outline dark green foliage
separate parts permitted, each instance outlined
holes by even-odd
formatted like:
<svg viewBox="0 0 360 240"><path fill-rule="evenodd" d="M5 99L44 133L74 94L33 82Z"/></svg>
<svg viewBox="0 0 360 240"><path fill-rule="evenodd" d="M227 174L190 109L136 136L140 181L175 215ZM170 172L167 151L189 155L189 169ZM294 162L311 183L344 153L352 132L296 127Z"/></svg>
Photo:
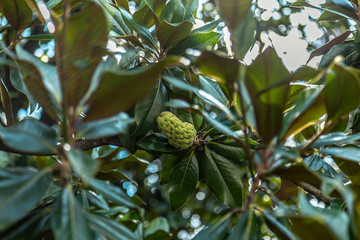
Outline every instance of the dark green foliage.
<svg viewBox="0 0 360 240"><path fill-rule="evenodd" d="M274 48L263 46L261 37L267 30L276 31L289 26L289 16L269 21L267 25L260 21L257 1L244 0L208 1L201 6L199 0L93 0L49 0L44 2L32 0L0 0L0 23L9 23L0 27L0 98L0 239L76 239L167 240L172 239L221 240L277 238L282 239L321 239L354 240L360 238L360 153L359 114L360 96L359 33L348 28L347 18L358 24L358 1L332 0L319 7L302 0L292 3L293 8L311 7L322 11L319 20L328 31L327 35L343 32L314 51L309 57L323 56L317 70L306 66L292 72L288 71ZM249 50L256 48L260 50L253 62L245 65ZM338 21L333 25L326 25L326 21Z"/></svg>

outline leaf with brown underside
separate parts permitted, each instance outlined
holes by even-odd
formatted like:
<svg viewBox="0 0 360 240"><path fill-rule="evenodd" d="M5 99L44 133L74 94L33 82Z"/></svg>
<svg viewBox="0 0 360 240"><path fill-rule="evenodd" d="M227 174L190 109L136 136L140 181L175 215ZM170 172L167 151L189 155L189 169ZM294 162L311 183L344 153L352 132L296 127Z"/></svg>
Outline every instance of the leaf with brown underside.
<svg viewBox="0 0 360 240"><path fill-rule="evenodd" d="M39 71L35 66L30 63L20 60L16 60L20 66L21 73L25 84L30 93L34 96L37 101L44 109L49 116L54 120L58 120L56 110L57 106L56 102L48 91L42 79L41 75Z"/></svg>
<svg viewBox="0 0 360 240"><path fill-rule="evenodd" d="M255 60L247 69L245 80L245 83L251 99L255 112L257 129L260 137L268 144L281 130L283 122L283 113L287 99L289 84L291 80L291 75L285 67L273 48L269 48L258 56Z"/></svg>
<svg viewBox="0 0 360 240"><path fill-rule="evenodd" d="M0 93L2 105L4 111L6 116L6 123L8 126L13 124L14 122L12 107L12 104L8 89L2 79L0 77Z"/></svg>
<svg viewBox="0 0 360 240"><path fill-rule="evenodd" d="M107 41L107 24L104 12L98 4L94 3L89 3L79 12L73 15L65 22L59 25L56 34L56 57L59 76L62 88L64 105L68 107L77 107L78 103L88 90L92 76L97 66L102 60Z"/></svg>
<svg viewBox="0 0 360 240"><path fill-rule="evenodd" d="M24 0L3 0L1 4L2 4L2 10L4 15L8 21L12 26L17 31L25 29L31 23L32 19L32 11Z"/></svg>
<svg viewBox="0 0 360 240"><path fill-rule="evenodd" d="M219 7L221 13L224 17L226 21L228 28L229 26L230 31L235 31L237 28L242 22L246 17L249 10L252 4L252 0L217 0L217 4Z"/></svg>
<svg viewBox="0 0 360 240"><path fill-rule="evenodd" d="M36 14L36 15L41 22L41 23L45 25L46 23L46 21L43 16L37 4L36 0L25 0L31 10L32 9Z"/></svg>
<svg viewBox="0 0 360 240"><path fill-rule="evenodd" d="M136 104L140 100L143 98L151 91L159 76L167 66L177 62L179 58L175 57L166 59L161 62L138 68L137 69L123 72L105 72L102 77L98 88L90 98L89 103L89 108L86 114L85 121L95 120L110 117L122 111L126 111Z"/></svg>
<svg viewBox="0 0 360 240"><path fill-rule="evenodd" d="M313 58L317 56L319 56L325 54L335 45L340 44L345 42L348 37L352 32L353 31L346 31L346 32L335 38L330 41L321 47L315 50L311 53L309 58L307 62L307 63Z"/></svg>
<svg viewBox="0 0 360 240"><path fill-rule="evenodd" d="M115 0L116 4L121 7L127 10L127 11L131 11L129 9L129 5L128 0Z"/></svg>
<svg viewBox="0 0 360 240"><path fill-rule="evenodd" d="M298 186L292 182L285 179L281 179L281 185L280 189L276 192L275 196L281 201L287 200L289 197L295 194L297 194L298 190Z"/></svg>

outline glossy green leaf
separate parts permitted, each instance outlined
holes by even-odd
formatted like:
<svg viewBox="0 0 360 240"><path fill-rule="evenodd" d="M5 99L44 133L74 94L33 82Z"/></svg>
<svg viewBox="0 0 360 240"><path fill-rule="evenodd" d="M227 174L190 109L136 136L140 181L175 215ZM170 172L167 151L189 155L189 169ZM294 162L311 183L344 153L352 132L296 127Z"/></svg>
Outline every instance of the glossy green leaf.
<svg viewBox="0 0 360 240"><path fill-rule="evenodd" d="M155 22L156 26L159 24L159 20L156 14L150 6L146 4L146 5L137 11L133 14L133 18L137 20L142 23L142 24L148 28L149 28L154 25Z"/></svg>
<svg viewBox="0 0 360 240"><path fill-rule="evenodd" d="M317 20L318 22L325 21L330 21L348 19L357 19L358 17L356 13L348 11L336 5L332 5L327 8L326 9L320 16Z"/></svg>
<svg viewBox="0 0 360 240"><path fill-rule="evenodd" d="M128 0L115 0L116 4L120 7L124 8L125 10L129 11L129 5Z"/></svg>
<svg viewBox="0 0 360 240"><path fill-rule="evenodd" d="M247 158L243 148L242 150L242 148L229 145L227 145L224 143L213 142L209 141L208 143L209 148L213 149L215 152L224 157L240 163L245 164L247 163Z"/></svg>
<svg viewBox="0 0 360 240"><path fill-rule="evenodd" d="M58 72L63 92L63 99L65 106L76 108L81 99L87 91L90 85L90 80L97 66L102 60L107 41L107 31L105 27L107 25L105 15L100 6L95 3L88 3L81 11L70 16L66 23L66 27L58 29L56 32L56 55ZM78 31L80 27L82 31Z"/></svg>
<svg viewBox="0 0 360 240"><path fill-rule="evenodd" d="M207 92L201 89L199 89L190 85L185 81L182 81L173 77L168 76L164 76L163 78L164 80L172 85L172 87L175 87L185 91L189 91L195 93L196 95L207 103L214 106L218 108L219 110L224 111L225 114L232 119L234 119L234 117L230 110L221 102L227 102L220 96L218 92L217 93L215 97L214 96ZM213 85L212 84L211 91L213 91L220 91L218 88ZM207 113L203 113L205 117ZM217 99L216 97L220 97L221 98Z"/></svg>
<svg viewBox="0 0 360 240"><path fill-rule="evenodd" d="M56 37L52 34L34 34L36 35L32 35L28 37L23 37L23 39L38 41L45 40L51 40L55 38Z"/></svg>
<svg viewBox="0 0 360 240"><path fill-rule="evenodd" d="M221 219L210 225L201 230L195 237L194 240L223 240L226 235L228 230L229 230L231 221L231 215L229 214L224 215Z"/></svg>
<svg viewBox="0 0 360 240"><path fill-rule="evenodd" d="M175 106L175 103L173 106L174 108L178 108L177 111L177 116L181 121L186 122L193 124L196 130L199 130L201 126L203 120L203 116L199 113L195 111L192 111L185 108L192 108L190 107L182 106L182 107L178 105L179 106ZM184 108L186 109L181 109ZM179 101L181 101L180 99Z"/></svg>
<svg viewBox="0 0 360 240"><path fill-rule="evenodd" d="M223 55L220 55L209 51L205 51L197 58L196 63L201 72L206 75L218 81L218 82L225 83L231 86L233 82L237 81L238 79L240 68L240 62L235 59L231 59ZM226 68L222 67L226 64Z"/></svg>
<svg viewBox="0 0 360 240"><path fill-rule="evenodd" d="M158 217L156 218L150 222L149 226L146 228L144 233L145 239L159 239L154 237L158 234L160 233L158 232L166 233L161 235L169 236L168 235L169 231L170 233L170 228L169 223L167 219L163 217ZM163 238L160 239L163 240Z"/></svg>
<svg viewBox="0 0 360 240"><path fill-rule="evenodd" d="M345 133L341 132L333 132L335 133L330 133L325 135L321 135L312 145L313 147L317 148L325 146L336 145L346 144L350 144L354 143L358 140L360 140L360 134L349 135Z"/></svg>
<svg viewBox="0 0 360 240"><path fill-rule="evenodd" d="M223 111L214 118L210 119L211 117L208 113L204 112L202 113L209 122L210 123L205 130L205 134L210 136L215 135L215 136L220 134L221 132L225 135L231 136L236 139L239 135L235 132L238 129L233 121L229 119L227 114ZM232 113L230 108L229 111Z"/></svg>
<svg viewBox="0 0 360 240"><path fill-rule="evenodd" d="M352 32L353 31L346 31L346 32L340 35L328 42L326 44L319 48L315 50L311 53L307 63L314 57L319 56L325 54L334 46L338 44L344 43L348 37Z"/></svg>
<svg viewBox="0 0 360 240"><path fill-rule="evenodd" d="M8 21L12 26L15 30L19 31L24 29L28 27L32 20L32 15L33 17L32 11L26 2L27 1L21 0L6 0L1 4L3 4L2 8L5 16Z"/></svg>
<svg viewBox="0 0 360 240"><path fill-rule="evenodd" d="M125 36L133 34L132 33L131 29L125 23L121 13L119 9L115 6L111 4L106 0L97 0L102 6L106 11L106 16L107 20L110 24L109 23L109 28L121 36ZM125 9L127 9L126 6Z"/></svg>
<svg viewBox="0 0 360 240"><path fill-rule="evenodd" d="M195 111L193 111L192 113L191 111L192 120L192 124L194 125L196 130L200 130L200 129L202 126L204 122L204 120L203 116L199 113Z"/></svg>
<svg viewBox="0 0 360 240"><path fill-rule="evenodd" d="M25 215L27 211L34 207L35 204L45 195L49 188L51 181L51 175L49 169L46 169L40 172L30 168L21 168L8 168L0 169L0 230L2 230Z"/></svg>
<svg viewBox="0 0 360 240"><path fill-rule="evenodd" d="M41 23L45 25L46 23L46 22L43 16L42 15L37 3L36 0L25 0L29 7L36 15L37 17L41 22Z"/></svg>
<svg viewBox="0 0 360 240"><path fill-rule="evenodd" d="M254 240L258 240L262 239L261 235L260 234L259 227L257 221L257 217L253 211L252 209L248 209L239 219L232 231L228 237L227 240L248 239Z"/></svg>
<svg viewBox="0 0 360 240"><path fill-rule="evenodd" d="M120 170L116 169L118 170L112 171L98 171L96 175L96 178L100 180L115 182L117 181L121 181L123 180L132 182L133 180L128 176ZM104 168L105 169L109 169L111 165L106 165ZM123 165L124 164L119 164L119 162L115 162L119 165ZM103 168L102 166L101 169L103 169ZM115 168L110 168L112 169L114 169ZM114 164L115 166L115 163Z"/></svg>
<svg viewBox="0 0 360 240"><path fill-rule="evenodd" d="M321 153L328 154L342 159L349 160L353 161L360 162L360 148L348 146L344 146L346 147L330 147L323 149L320 150Z"/></svg>
<svg viewBox="0 0 360 240"><path fill-rule="evenodd" d="M327 79L325 87L325 102L328 114L328 120L336 120L340 117L346 114L355 109L359 106L360 100L360 89L358 81L358 77L352 72L356 70L354 68L353 70L344 67L339 64L335 64L327 75Z"/></svg>
<svg viewBox="0 0 360 240"><path fill-rule="evenodd" d="M296 8L307 7L318 9L321 10L321 8L319 7L313 6L315 5L310 4L303 0L300 0L296 1L289 6Z"/></svg>
<svg viewBox="0 0 360 240"><path fill-rule="evenodd" d="M58 138L56 132L51 128L37 120L31 119L26 119L9 127L0 129L0 136L4 144L13 149L22 152L26 153L41 154L54 154L57 149L57 142Z"/></svg>
<svg viewBox="0 0 360 240"><path fill-rule="evenodd" d="M218 83L211 79L206 77L200 76L199 78L199 82L200 88L211 95L224 105L228 105L229 101L226 97L219 84L220 83Z"/></svg>
<svg viewBox="0 0 360 240"><path fill-rule="evenodd" d="M14 69L11 69L10 72L10 77L11 83L16 89L24 94L25 94L29 101L30 111L31 112L33 112L36 108L37 103L35 99L32 95L28 90L22 78L22 77L18 71Z"/></svg>
<svg viewBox="0 0 360 240"><path fill-rule="evenodd" d="M99 193L105 198L110 200L115 203L120 205L132 208L137 208L136 204L134 203L133 202L130 198L121 188L114 185L108 184L102 181L101 181L94 179L90 182L90 186Z"/></svg>
<svg viewBox="0 0 360 240"><path fill-rule="evenodd" d="M269 48L256 58L256 60L247 69L245 82L253 104L256 118L256 124L258 132L261 138L267 143L271 141L273 137L277 135L280 131L282 126L283 112L287 98L289 83L290 75L273 48ZM269 89L268 88L280 83L280 85Z"/></svg>
<svg viewBox="0 0 360 240"><path fill-rule="evenodd" d="M153 89L148 96L137 104L135 108L135 120L138 127L136 131L136 135L140 135L145 134L152 128L156 125L156 120L159 115L165 110L164 104L168 99L168 95L167 90L163 83L159 79L159 82L155 85Z"/></svg>
<svg viewBox="0 0 360 240"><path fill-rule="evenodd" d="M200 27L196 28L195 29L191 31L191 34L198 32L209 32L215 29L219 24L222 20L220 17L219 19L212 21Z"/></svg>
<svg viewBox="0 0 360 240"><path fill-rule="evenodd" d="M344 59L343 62L348 65L352 65L356 60L358 56L355 44L352 42L346 42L342 44L338 44L334 46L322 57L320 62L319 65L319 69L327 69L332 64L334 60L337 56L341 56L345 58Z"/></svg>
<svg viewBox="0 0 360 240"><path fill-rule="evenodd" d="M324 98L324 93L322 90L314 88L316 89L311 89L304 92L299 96L295 104L295 107L286 114L283 121L283 126L280 134L282 137L280 141L284 140L293 134L296 134L300 132L316 122L321 117L326 114L326 110Z"/></svg>
<svg viewBox="0 0 360 240"><path fill-rule="evenodd" d="M60 112L61 94L60 85L55 67L42 63L32 55L27 52L18 45L16 47L16 51L18 55L22 60L17 60L18 64L20 65L20 69L24 83L29 91L35 98L39 104L43 107L46 112L53 120L57 120L60 116Z"/></svg>
<svg viewBox="0 0 360 240"><path fill-rule="evenodd" d="M126 24L133 30L139 34L143 39L149 43L151 43L153 47L156 47L155 41L149 30L143 24L133 17L130 13L125 10L120 8L120 11Z"/></svg>
<svg viewBox="0 0 360 240"><path fill-rule="evenodd" d="M102 209L100 210L96 210L95 213L97 214L101 214L103 216L108 216L106 217L116 214L120 214L118 213L123 214L128 213L128 208L120 206L116 207L113 207L108 210L104 210Z"/></svg>
<svg viewBox="0 0 360 240"><path fill-rule="evenodd" d="M11 126L13 123L14 125L14 120L12 108L12 104L9 92L3 80L0 77L0 93L2 106L5 114L7 127L8 126Z"/></svg>
<svg viewBox="0 0 360 240"><path fill-rule="evenodd" d="M76 138L79 138L84 137L90 139L94 139L104 137L112 136L120 134L124 134L127 133L129 127L134 121L134 119L129 117L126 113L121 113L113 117L102 120L95 121L91 122L88 122L82 125L77 134Z"/></svg>
<svg viewBox="0 0 360 240"><path fill-rule="evenodd" d="M87 198L90 204L94 205L100 208L101 209L109 210L109 206L108 204L102 196L98 195L95 193L91 191L86 191Z"/></svg>
<svg viewBox="0 0 360 240"><path fill-rule="evenodd" d="M191 105L186 101L179 99L172 99L168 101L167 101L165 105L165 106L173 108L191 108Z"/></svg>
<svg viewBox="0 0 360 240"><path fill-rule="evenodd" d="M331 1L345 10L353 13L356 13L356 11L353 5L347 0L333 0Z"/></svg>
<svg viewBox="0 0 360 240"><path fill-rule="evenodd" d="M317 22L335 21L342 20L346 19L347 18L343 16L335 13L331 12L324 11L317 20Z"/></svg>
<svg viewBox="0 0 360 240"><path fill-rule="evenodd" d="M320 78L322 78L325 74L325 72L319 69L317 69L307 66L302 66L299 68L292 74L291 79L294 81L298 80L303 81L304 81L310 84L314 84L318 83ZM305 86L300 83L302 82L293 82L291 86L295 85L296 86Z"/></svg>
<svg viewBox="0 0 360 240"><path fill-rule="evenodd" d="M170 0L166 6L164 8L161 14L160 18L161 22L163 20L169 23L179 23L184 21L185 15L185 8L181 0Z"/></svg>
<svg viewBox="0 0 360 240"><path fill-rule="evenodd" d="M213 32L206 32L204 33L200 32L196 32L174 46L168 51L168 54L181 55L185 53L187 49L191 48L192 49L203 50L207 48L207 47L212 48L216 45L216 43L220 40L221 36L219 33Z"/></svg>
<svg viewBox="0 0 360 240"><path fill-rule="evenodd" d="M313 154L308 156L303 159L304 164L312 171L317 171L321 169L324 163L324 160L317 154Z"/></svg>
<svg viewBox="0 0 360 240"><path fill-rule="evenodd" d="M221 122L216 119L212 118L208 113L204 112L202 112L202 114L204 117L211 125L215 129L219 132L231 137L232 137L235 139L239 139L239 135L228 126L225 124Z"/></svg>
<svg viewBox="0 0 360 240"><path fill-rule="evenodd" d="M330 209L315 207L310 204L306 198L304 194L300 194L299 200L300 210L300 215L305 216L311 217L318 220L326 225L330 231L337 239L341 239L346 240L350 239L349 230L350 219L348 214L340 209Z"/></svg>
<svg viewBox="0 0 360 240"><path fill-rule="evenodd" d="M351 180L353 184L357 185L360 184L360 166L358 162L357 162L346 160L336 157L333 156L333 159L338 167L340 168L343 173L347 175L347 177Z"/></svg>
<svg viewBox="0 0 360 240"><path fill-rule="evenodd" d="M206 147L205 148L205 156L202 160L202 168L204 172L204 176L207 184L211 190L215 195L218 199L228 206L234 208L237 206L241 206L242 202L242 193L241 174L238 168L229 160L220 155Z"/></svg>
<svg viewBox="0 0 360 240"><path fill-rule="evenodd" d="M255 33L257 26L256 19L255 19L252 11L249 11L246 17L240 25L236 28L233 39L235 47L234 46L235 52L235 56L239 59L243 59L245 55L250 49L254 43L256 39Z"/></svg>
<svg viewBox="0 0 360 240"><path fill-rule="evenodd" d="M63 190L60 196L58 197L51 215L51 228L53 233L56 240L89 240L96 239L95 234L90 228L89 224L84 214L82 213L81 208L75 198L71 185L67 185Z"/></svg>
<svg viewBox="0 0 360 240"><path fill-rule="evenodd" d="M294 234L279 221L268 213L264 211L263 210L262 215L263 215L266 222L266 223L273 232L281 239L290 240L295 239L295 238Z"/></svg>
<svg viewBox="0 0 360 240"><path fill-rule="evenodd" d="M216 0L217 4L219 7L221 13L224 17L226 21L226 23L230 30L231 31L235 32L237 28L242 22L246 17L248 12L249 11L252 4L252 0L245 0L241 1L235 0L221 1L223 0Z"/></svg>
<svg viewBox="0 0 360 240"><path fill-rule="evenodd" d="M133 14L133 17L137 19L141 22L148 27L150 27L155 24L157 26L158 26L160 22L159 18L162 11L165 6L166 2L166 0L147 0L145 1L141 1L140 5L140 9Z"/></svg>
<svg viewBox="0 0 360 240"><path fill-rule="evenodd" d="M135 67L137 62L138 62L140 55L139 50L136 48L131 48L133 47L126 49L126 52L122 54L121 55L121 59L119 63L119 67L123 70L125 70L130 69Z"/></svg>
<svg viewBox="0 0 360 240"><path fill-rule="evenodd" d="M147 136L142 139L138 142L137 143L138 146L146 150L153 151L168 152L172 152L177 151L179 150L170 145L167 139L164 135L160 134L153 134L148 136Z"/></svg>
<svg viewBox="0 0 360 240"><path fill-rule="evenodd" d="M10 239L24 240L27 239L36 239L36 237L40 235L45 225L44 223L48 220L49 216L47 213L51 211L51 208L48 206L42 206L40 205L33 209L24 217L11 226L17 226L15 227L10 227L0 233L3 240Z"/></svg>
<svg viewBox="0 0 360 240"><path fill-rule="evenodd" d="M59 77L58 76L56 67L45 63L41 61L33 55L28 52L19 45L17 45L16 48L16 52L19 58L22 60L32 64L32 66L36 67L40 74L39 78L42 78L42 81L44 85L47 90L58 104L61 104L62 96ZM28 83L24 80L26 84ZM22 70L22 68L19 69Z"/></svg>
<svg viewBox="0 0 360 240"><path fill-rule="evenodd" d="M86 114L85 120L87 121L100 119L112 116L122 111L126 111L141 99L149 93L158 79L159 76L167 66L176 62L178 58L168 58L161 62L143 67L131 71L121 72L105 72L97 89L90 100L90 106Z"/></svg>
<svg viewBox="0 0 360 240"><path fill-rule="evenodd" d="M185 9L185 13L184 20L186 20L190 21L195 22L194 17L196 17L197 11L199 7L199 0L184 0L183 3Z"/></svg>
<svg viewBox="0 0 360 240"><path fill-rule="evenodd" d="M325 225L324 222L318 219L314 219L309 217L290 217L290 220L293 224L293 230L296 235L302 239L310 240L314 240L323 239L333 240L337 239L330 231Z"/></svg>
<svg viewBox="0 0 360 240"><path fill-rule="evenodd" d="M0 26L0 33L4 32L6 30L12 27L10 24L8 24L6 25ZM1 1L3 0L0 0L0 13L1 11Z"/></svg>
<svg viewBox="0 0 360 240"><path fill-rule="evenodd" d="M86 216L89 222L92 229L104 236L110 239L115 240L136 240L138 239L134 233L126 227L123 225L119 223L108 218L107 218L97 215L89 213L86 213Z"/></svg>
<svg viewBox="0 0 360 240"><path fill-rule="evenodd" d="M189 34L193 26L193 23L186 21L181 23L173 24L169 23L165 21L161 21L159 25L156 30L156 34L158 39L159 40L161 49L165 50L172 46L176 44L187 37Z"/></svg>
<svg viewBox="0 0 360 240"><path fill-rule="evenodd" d="M193 193L196 187L199 177L199 168L197 160L193 150L189 155L187 155L178 163L173 167L170 173L169 180L169 191L170 205L172 210L176 210L182 206L189 198Z"/></svg>
<svg viewBox="0 0 360 240"><path fill-rule="evenodd" d="M179 89L185 92L189 92L198 93L199 89L198 88L191 85L185 80L181 80L173 76L170 76L170 74L166 74L163 76L163 80L165 80L168 84L170 89Z"/></svg>
<svg viewBox="0 0 360 240"><path fill-rule="evenodd" d="M183 154L176 154L178 155L170 154L165 154L161 156L165 159L165 162L161 171L161 178L160 183L162 184L166 184L169 182L169 178L171 171L176 164L183 159Z"/></svg>
<svg viewBox="0 0 360 240"><path fill-rule="evenodd" d="M86 153L76 149L72 149L70 150L65 152L65 153L70 161L71 165L74 170L81 178L86 184L88 184L97 171L99 166L99 162L95 159L92 159L91 156Z"/></svg>

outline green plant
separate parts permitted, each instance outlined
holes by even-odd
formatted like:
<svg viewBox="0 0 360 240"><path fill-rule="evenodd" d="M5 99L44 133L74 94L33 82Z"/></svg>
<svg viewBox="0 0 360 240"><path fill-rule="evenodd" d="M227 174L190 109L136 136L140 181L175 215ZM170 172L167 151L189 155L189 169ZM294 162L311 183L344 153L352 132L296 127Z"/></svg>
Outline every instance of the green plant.
<svg viewBox="0 0 360 240"><path fill-rule="evenodd" d="M287 70L273 48L265 48L249 66L241 61L259 37L259 25L251 12L252 1L226 0L216 2L221 18L203 17L205 24L195 29L199 0L151 0L147 1L107 0L50 0L46 1L0 0L0 13L9 23L1 27L1 75L0 90L2 106L0 136L0 239L174 239L184 224L177 220L179 209L189 206L202 216L208 226L197 233L194 239L260 239L265 236L276 236L280 239L358 239L360 219L359 180L360 169L359 128L360 82L358 33L351 39L351 31L347 31L313 52L310 57L323 55L319 70L304 66L292 73ZM331 21L349 18L358 23L358 1L338 0L324 6L320 21ZM147 185L149 166L162 165L160 186ZM55 57L34 56L38 43L55 43ZM231 53L227 52L219 26L223 21L231 33ZM208 204L194 202L194 194L200 189ZM21 119L12 113L26 107L32 113ZM292 7L315 7L306 2L297 0ZM124 190L124 185L137 187L138 194ZM105 48L109 42L117 46L117 50Z"/></svg>

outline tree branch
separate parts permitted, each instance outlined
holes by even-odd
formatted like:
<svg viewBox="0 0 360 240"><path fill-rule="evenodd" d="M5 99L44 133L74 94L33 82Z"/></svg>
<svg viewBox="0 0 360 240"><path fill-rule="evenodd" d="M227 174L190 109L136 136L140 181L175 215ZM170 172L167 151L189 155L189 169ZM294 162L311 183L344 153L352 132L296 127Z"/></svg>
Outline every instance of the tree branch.
<svg viewBox="0 0 360 240"><path fill-rule="evenodd" d="M89 139L79 140L75 142L75 147L81 150L88 150L97 147L105 145L114 145L119 147L123 146L122 145L118 137L119 136L110 136L112 137L107 137L96 139Z"/></svg>
<svg viewBox="0 0 360 240"><path fill-rule="evenodd" d="M77 149L84 150L88 150L97 147L105 145L113 145L121 147L122 145L118 137L116 136L110 136L112 137L107 137L95 139L84 139L76 141L74 145ZM57 155L55 154L37 154L21 151L15 150L7 146L2 142L0 140L0 151L4 151L10 153L20 154L38 156L46 156Z"/></svg>
<svg viewBox="0 0 360 240"><path fill-rule="evenodd" d="M330 205L331 203L335 198L329 196L325 196L321 191L312 185L304 182L299 182L293 181L294 183L306 191L325 203L325 204Z"/></svg>

